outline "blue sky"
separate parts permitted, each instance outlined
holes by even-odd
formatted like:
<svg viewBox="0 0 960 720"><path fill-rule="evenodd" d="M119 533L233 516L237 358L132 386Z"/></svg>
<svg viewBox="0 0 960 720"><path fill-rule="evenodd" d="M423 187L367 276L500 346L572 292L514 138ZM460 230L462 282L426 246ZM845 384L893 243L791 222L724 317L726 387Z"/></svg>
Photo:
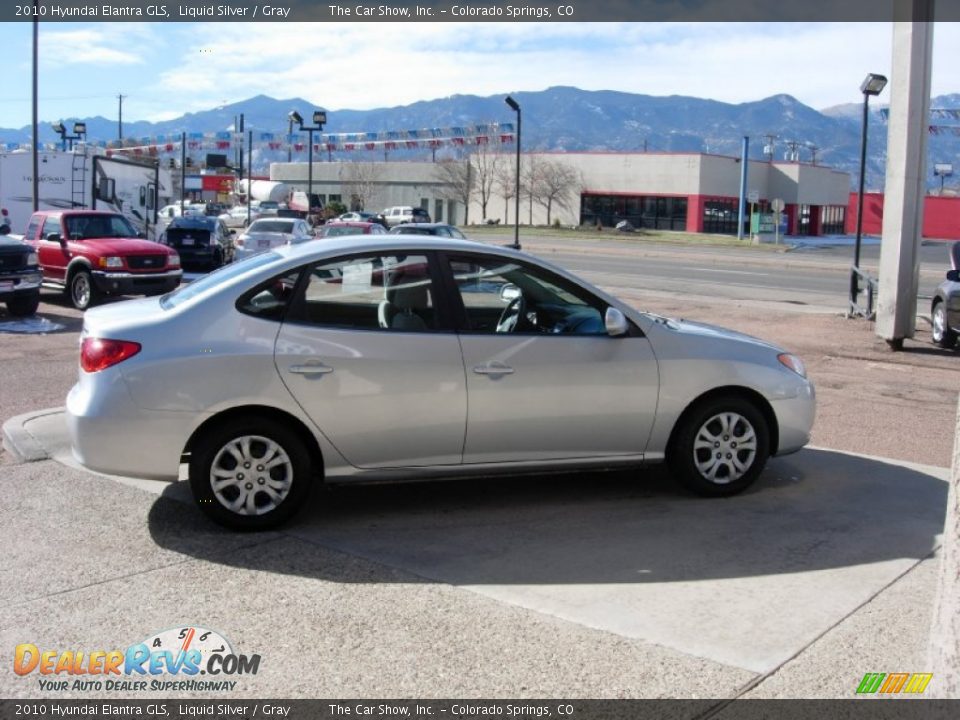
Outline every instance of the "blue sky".
<svg viewBox="0 0 960 720"><path fill-rule="evenodd" d="M40 23L40 120L99 115L116 118L118 93L124 94L124 120L162 120L263 94L279 98L302 97L330 111L392 106L457 94L489 95L566 85L658 95L687 95L741 103L785 91L817 109L860 100L859 84L868 71L890 75L891 26L885 23L689 24L626 23L303 23ZM31 24L3 22L0 26L6 47L5 100L0 107L0 127L22 127L30 122ZM960 23L938 23L935 33L933 95L960 91Z"/></svg>

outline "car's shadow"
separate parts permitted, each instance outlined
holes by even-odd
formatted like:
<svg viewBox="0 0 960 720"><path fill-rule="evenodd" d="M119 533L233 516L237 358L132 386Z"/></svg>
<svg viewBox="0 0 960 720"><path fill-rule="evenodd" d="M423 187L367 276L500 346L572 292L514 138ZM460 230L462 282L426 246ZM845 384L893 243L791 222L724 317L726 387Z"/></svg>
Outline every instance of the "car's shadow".
<svg viewBox="0 0 960 720"><path fill-rule="evenodd" d="M318 490L295 520L278 531L244 536L250 546L271 544L278 552L238 552L227 531L213 532L210 522L191 504L183 482L172 486L152 505L148 526L157 545L189 556L229 566L348 582L411 582L411 575L457 584L577 584L671 582L747 577L823 570L929 556L943 528L948 483L929 474L878 461L829 451L807 449L793 456L773 460L752 490L729 499L701 499L678 491L663 468L631 472L528 476L520 478L325 488ZM358 575L321 563L292 562L281 550L284 542L332 550L369 559L373 569Z"/></svg>

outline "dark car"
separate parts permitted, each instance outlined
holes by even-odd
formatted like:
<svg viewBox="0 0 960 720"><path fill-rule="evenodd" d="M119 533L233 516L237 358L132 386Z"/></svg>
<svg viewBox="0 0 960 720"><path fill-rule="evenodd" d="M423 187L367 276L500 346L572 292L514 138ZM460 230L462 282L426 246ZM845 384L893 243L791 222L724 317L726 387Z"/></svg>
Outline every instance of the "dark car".
<svg viewBox="0 0 960 720"><path fill-rule="evenodd" d="M950 254L952 269L946 273L946 279L941 283L933 297L931 305L932 325L932 341L941 348L949 349L955 347L960 333L960 241L952 245Z"/></svg>
<svg viewBox="0 0 960 720"><path fill-rule="evenodd" d="M0 225L0 302L5 302L8 312L14 317L22 317L34 314L39 306L42 275L37 254L32 246L9 236L9 225Z"/></svg>
<svg viewBox="0 0 960 720"><path fill-rule="evenodd" d="M217 217L198 216L176 218L169 224L160 241L179 252L183 267L198 266L211 270L233 261L235 252L233 236L236 232L229 229L223 221Z"/></svg>
<svg viewBox="0 0 960 720"><path fill-rule="evenodd" d="M455 227L447 224L439 223L406 223L395 227L390 230L390 234L412 234L427 235L460 239L467 239L461 231Z"/></svg>

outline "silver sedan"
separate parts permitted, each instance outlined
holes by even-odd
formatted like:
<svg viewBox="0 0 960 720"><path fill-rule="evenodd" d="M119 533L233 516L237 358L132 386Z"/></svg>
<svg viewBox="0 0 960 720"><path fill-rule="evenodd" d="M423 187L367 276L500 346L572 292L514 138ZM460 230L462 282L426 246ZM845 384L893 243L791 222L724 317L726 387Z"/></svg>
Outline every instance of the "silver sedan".
<svg viewBox="0 0 960 720"><path fill-rule="evenodd" d="M340 482L481 475L539 470L625 467L666 460L678 480L699 494L726 497L753 484L770 456L794 452L807 443L815 412L814 390L798 358L766 342L715 327L640 312L561 269L519 252L471 242L415 236L349 237L272 249L225 267L163 297L128 301L90 310L84 316L79 380L67 397L67 416L75 455L86 467L108 473L174 480L185 462L197 506L217 522L237 529L262 529L285 521L302 506L314 481Z"/></svg>
<svg viewBox="0 0 960 720"><path fill-rule="evenodd" d="M296 244L315 239L313 230L309 223L302 219L290 218L265 217L261 214L235 241L237 259L242 259L263 251L289 244Z"/></svg>

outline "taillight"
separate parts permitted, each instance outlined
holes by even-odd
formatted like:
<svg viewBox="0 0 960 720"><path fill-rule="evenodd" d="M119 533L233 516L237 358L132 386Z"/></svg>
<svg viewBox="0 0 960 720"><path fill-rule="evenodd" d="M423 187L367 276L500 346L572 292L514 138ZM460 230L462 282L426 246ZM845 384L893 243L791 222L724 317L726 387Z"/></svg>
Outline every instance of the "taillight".
<svg viewBox="0 0 960 720"><path fill-rule="evenodd" d="M137 354L141 348L141 344L129 341L95 338L88 337L83 339L81 346L80 361L81 367L85 372L92 373L106 369L123 361Z"/></svg>

